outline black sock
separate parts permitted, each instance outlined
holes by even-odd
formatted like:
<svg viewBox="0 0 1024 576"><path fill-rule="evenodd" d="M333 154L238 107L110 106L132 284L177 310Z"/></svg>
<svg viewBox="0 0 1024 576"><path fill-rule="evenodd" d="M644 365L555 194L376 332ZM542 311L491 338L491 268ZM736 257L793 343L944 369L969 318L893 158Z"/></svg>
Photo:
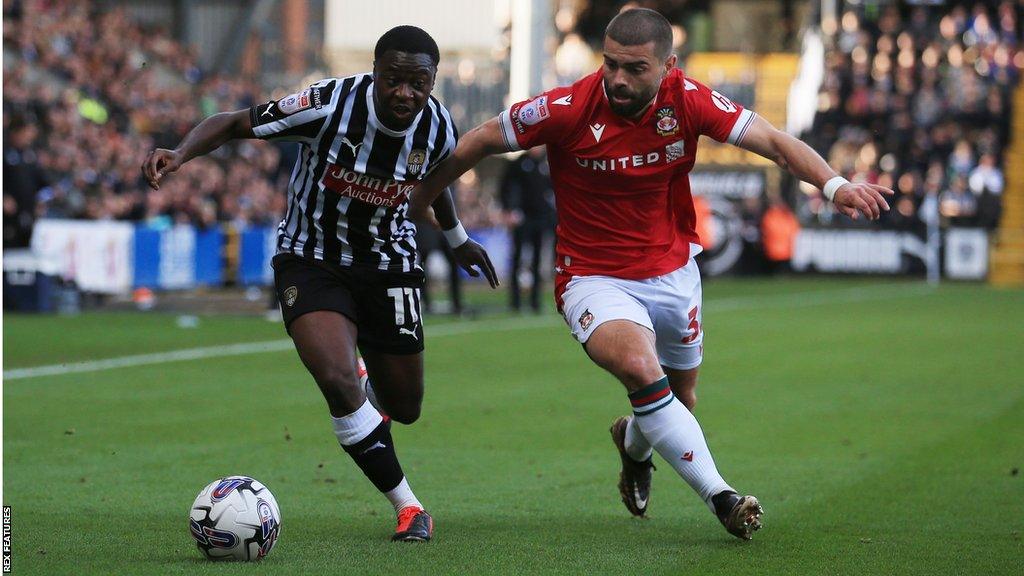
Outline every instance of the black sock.
<svg viewBox="0 0 1024 576"><path fill-rule="evenodd" d="M403 472L394 449L390 428L387 422L381 422L372 432L363 439L355 444L343 447L367 477L381 493L386 493L397 487L404 477Z"/></svg>

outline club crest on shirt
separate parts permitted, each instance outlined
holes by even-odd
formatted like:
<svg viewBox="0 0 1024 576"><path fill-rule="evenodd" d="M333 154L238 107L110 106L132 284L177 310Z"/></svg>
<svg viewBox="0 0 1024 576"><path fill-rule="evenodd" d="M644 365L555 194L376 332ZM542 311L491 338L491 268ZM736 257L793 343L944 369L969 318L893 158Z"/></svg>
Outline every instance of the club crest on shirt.
<svg viewBox="0 0 1024 576"><path fill-rule="evenodd" d="M672 162L682 157L685 152L684 140L681 139L670 144L665 147L666 161L668 163Z"/></svg>
<svg viewBox="0 0 1024 576"><path fill-rule="evenodd" d="M291 286L285 290L284 294L284 298L285 304L289 307L293 307L297 299L298 290L296 286Z"/></svg>
<svg viewBox="0 0 1024 576"><path fill-rule="evenodd" d="M656 125L657 133L661 136L669 136L675 134L678 130L678 123L673 106L666 106L656 110Z"/></svg>
<svg viewBox="0 0 1024 576"><path fill-rule="evenodd" d="M587 308L578 320L580 326L582 330L587 330L592 323L594 319L593 314Z"/></svg>
<svg viewBox="0 0 1024 576"><path fill-rule="evenodd" d="M426 156L425 150L419 149L414 149L409 153L406 171L408 175L415 176L419 174L422 170L425 162Z"/></svg>

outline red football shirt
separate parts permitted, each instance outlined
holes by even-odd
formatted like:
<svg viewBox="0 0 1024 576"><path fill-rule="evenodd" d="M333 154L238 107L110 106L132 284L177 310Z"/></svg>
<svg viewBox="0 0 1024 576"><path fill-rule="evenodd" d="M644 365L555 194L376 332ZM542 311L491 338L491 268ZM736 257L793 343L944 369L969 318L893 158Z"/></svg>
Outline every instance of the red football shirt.
<svg viewBox="0 0 1024 576"><path fill-rule="evenodd" d="M687 78L678 68L667 74L655 99L640 119L633 121L619 116L610 109L599 70L570 86L553 89L535 98L514 104L499 116L504 139L510 152L546 144L558 214L556 267L566 275L605 275L629 279L646 279L671 272L688 262L690 242L699 243L688 175L694 164L698 136L707 135L721 142L739 143L755 115L707 87Z"/></svg>

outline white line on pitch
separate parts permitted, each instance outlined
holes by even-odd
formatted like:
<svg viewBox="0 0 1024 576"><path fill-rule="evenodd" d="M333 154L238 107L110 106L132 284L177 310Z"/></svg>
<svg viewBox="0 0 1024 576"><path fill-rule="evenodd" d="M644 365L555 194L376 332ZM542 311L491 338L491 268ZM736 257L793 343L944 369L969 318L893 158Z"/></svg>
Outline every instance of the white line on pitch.
<svg viewBox="0 0 1024 576"><path fill-rule="evenodd" d="M293 350L292 342L287 339L222 345L118 357L106 359L5 370L3 374L4 381L93 372L120 368L144 366L191 360L226 357ZM858 288L796 292L782 295L723 298L706 301L706 306L712 313L754 309L800 307L829 304L858 302L891 298L917 296L932 292L932 288L924 285L886 284ZM490 333L545 328L565 325L559 316L553 314L535 317L472 321L444 324L427 328L427 336L434 338L473 333Z"/></svg>
<svg viewBox="0 0 1024 576"><path fill-rule="evenodd" d="M213 346L111 358L107 359L6 370L3 373L3 380L7 381L48 376L93 372L119 368L143 366L190 360L225 357L292 350L294 344L288 339ZM563 322L556 316L542 316L531 318L518 318L488 321L476 321L461 323L443 324L436 327L427 329L427 337L440 337L479 332L498 332L550 327Z"/></svg>

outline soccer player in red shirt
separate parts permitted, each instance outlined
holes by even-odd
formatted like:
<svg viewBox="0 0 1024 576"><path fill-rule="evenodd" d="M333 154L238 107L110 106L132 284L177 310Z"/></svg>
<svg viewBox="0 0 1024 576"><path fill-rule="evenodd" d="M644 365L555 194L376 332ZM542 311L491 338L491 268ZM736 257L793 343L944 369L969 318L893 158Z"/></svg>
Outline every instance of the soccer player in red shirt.
<svg viewBox="0 0 1024 576"><path fill-rule="evenodd" d="M755 497L738 494L719 474L701 429L693 414L698 367L702 361L701 281L693 256L700 251L688 175L694 164L698 137L703 135L747 149L772 160L802 180L820 187L843 215L876 219L888 206L883 196L893 191L875 185L851 183L837 175L811 148L675 68L670 23L655 10L635 9L618 14L605 31L603 68L568 87L555 88L531 100L520 102L462 137L453 155L413 191L410 200L411 217L422 216L443 188L486 156L546 144L558 211L556 300L560 311L590 358L621 381L628 391L634 415L617 419L610 430L623 464L618 488L626 506L635 516L645 514L650 487L652 451L656 450L700 496L731 534L747 540L761 525L762 508Z"/></svg>

